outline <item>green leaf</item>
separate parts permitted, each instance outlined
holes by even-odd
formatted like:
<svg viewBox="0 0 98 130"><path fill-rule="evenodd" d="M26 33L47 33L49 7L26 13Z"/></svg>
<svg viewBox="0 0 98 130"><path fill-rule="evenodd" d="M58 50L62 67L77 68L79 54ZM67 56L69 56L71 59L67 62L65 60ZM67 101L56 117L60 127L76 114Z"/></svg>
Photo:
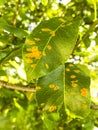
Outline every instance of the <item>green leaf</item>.
<svg viewBox="0 0 98 130"><path fill-rule="evenodd" d="M0 6L4 5L6 1L7 3L7 0L6 0L0 0Z"/></svg>
<svg viewBox="0 0 98 130"><path fill-rule="evenodd" d="M86 1L90 4L94 4L98 2L98 0L88 0Z"/></svg>
<svg viewBox="0 0 98 130"><path fill-rule="evenodd" d="M71 63L66 63L65 66L65 92L64 97L65 95L64 99L65 107L67 114L68 114L72 117L74 117L72 118L78 117L82 118L87 116L89 114L90 110L90 87L89 89L90 83L90 78L86 72L85 74L85 70L86 70L87 73L87 67L84 71L83 72L84 65L82 69Z"/></svg>
<svg viewBox="0 0 98 130"><path fill-rule="evenodd" d="M50 73L50 74L39 79L37 84L36 91L37 89L36 96L38 104L43 110L43 111L45 110L49 112L52 112L60 108L63 102L64 96L63 98L64 94L63 95L64 90L63 92L64 86L64 66L60 66L58 69Z"/></svg>
<svg viewBox="0 0 98 130"><path fill-rule="evenodd" d="M32 81L32 79L37 78L38 78L47 74L55 69L61 65L65 63L65 62L69 57L75 45L77 39L78 33L78 28L80 24L80 19L76 19L73 21L69 21L63 18L52 18L52 19L41 22L34 30L31 34L26 40L26 42L23 49L23 55L25 63L25 68L27 75L28 81Z"/></svg>
<svg viewBox="0 0 98 130"><path fill-rule="evenodd" d="M27 32L23 31L25 30L20 29L8 24L4 19L0 18L0 27L9 32L13 34L17 37L22 38L27 36L28 35Z"/></svg>
<svg viewBox="0 0 98 130"><path fill-rule="evenodd" d="M55 112L57 113L45 113L43 114L44 118L43 116L44 120L43 120L45 127L46 125L47 130L53 130L57 127L59 118L59 113Z"/></svg>
<svg viewBox="0 0 98 130"><path fill-rule="evenodd" d="M4 70L0 69L0 76L5 76L6 74L6 72Z"/></svg>

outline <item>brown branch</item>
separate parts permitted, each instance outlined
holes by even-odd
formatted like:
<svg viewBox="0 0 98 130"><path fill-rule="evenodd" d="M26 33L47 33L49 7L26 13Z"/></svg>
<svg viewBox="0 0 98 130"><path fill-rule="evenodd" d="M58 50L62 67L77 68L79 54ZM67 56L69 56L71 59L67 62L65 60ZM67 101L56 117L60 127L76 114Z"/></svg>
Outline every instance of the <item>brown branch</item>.
<svg viewBox="0 0 98 130"><path fill-rule="evenodd" d="M33 92L33 93L37 91L33 88L29 88L25 87L12 84L8 83L4 81L1 81L0 79L0 86L10 89L16 90L29 92Z"/></svg>
<svg viewBox="0 0 98 130"><path fill-rule="evenodd" d="M91 105L91 109L96 110L98 110L98 105L92 104Z"/></svg>
<svg viewBox="0 0 98 130"><path fill-rule="evenodd" d="M25 92L31 92L35 93L36 91L37 90L33 88L29 88L25 87L12 84L8 83L4 81L0 80L0 86L6 88L14 90L17 90ZM92 104L91 104L90 108L94 110L98 110L98 105Z"/></svg>

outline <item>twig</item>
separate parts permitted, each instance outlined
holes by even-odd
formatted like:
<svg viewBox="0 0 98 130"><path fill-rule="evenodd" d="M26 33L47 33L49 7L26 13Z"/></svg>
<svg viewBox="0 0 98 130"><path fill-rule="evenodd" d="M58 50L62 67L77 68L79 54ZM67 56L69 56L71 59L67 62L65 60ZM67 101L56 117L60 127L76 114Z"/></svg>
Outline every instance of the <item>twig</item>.
<svg viewBox="0 0 98 130"><path fill-rule="evenodd" d="M37 91L33 88L29 88L25 87L12 84L8 83L4 81L1 81L0 79L0 86L10 89L16 90L29 92L33 92L33 93Z"/></svg>

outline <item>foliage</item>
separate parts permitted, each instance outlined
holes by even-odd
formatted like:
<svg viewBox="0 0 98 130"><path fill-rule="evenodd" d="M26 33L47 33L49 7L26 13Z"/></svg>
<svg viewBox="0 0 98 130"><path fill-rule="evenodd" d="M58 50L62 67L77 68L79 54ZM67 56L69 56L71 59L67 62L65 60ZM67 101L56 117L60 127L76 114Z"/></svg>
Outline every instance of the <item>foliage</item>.
<svg viewBox="0 0 98 130"><path fill-rule="evenodd" d="M37 0L39 1L33 0L1 0L0 3L0 70L0 129L7 130L52 130L79 130L94 130L94 126L98 127L98 109L93 110L97 106L93 107L94 104L98 106L98 90L97 86L98 66L98 22L97 18L98 6L98 1L96 0L89 1L79 0L72 0L68 2L64 3L60 0ZM34 89L34 92L24 92L23 88L28 88L28 90ZM19 86L21 91L14 89ZM12 88L15 90L8 89L6 88Z"/></svg>

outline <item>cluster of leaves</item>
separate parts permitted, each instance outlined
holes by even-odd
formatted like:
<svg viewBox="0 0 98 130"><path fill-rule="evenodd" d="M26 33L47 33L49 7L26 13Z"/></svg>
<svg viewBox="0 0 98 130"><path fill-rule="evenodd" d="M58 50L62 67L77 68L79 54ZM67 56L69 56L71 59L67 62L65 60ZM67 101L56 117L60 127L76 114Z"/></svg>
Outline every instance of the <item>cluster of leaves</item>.
<svg viewBox="0 0 98 130"><path fill-rule="evenodd" d="M29 130L35 130L39 129L44 130L64 130L62 129L70 130L68 129L77 130L93 130L94 125L98 126L98 112L94 111L90 109L92 100L91 99L90 84L90 80L95 80L98 73L97 64L98 56L96 55L98 51L98 26L97 28L98 21L96 20L97 8L97 1L89 1L79 0L81 1L76 0L70 1L68 5L64 5L62 2L44 0L39 1L33 0L11 0L10 2L7 0L1 0L0 5L0 34L1 32L0 41L0 79L11 83L22 85L27 85L28 88L33 88L36 90L36 94L25 92L14 91L5 89L1 86L0 91L0 121L1 119L0 128L3 129L22 130L20 129ZM88 67L94 68L89 72ZM95 68L97 70L94 74ZM35 24L37 27L33 27ZM34 28L32 32L32 27ZM93 56L90 55L93 53ZM92 41L94 41L95 45Z"/></svg>

